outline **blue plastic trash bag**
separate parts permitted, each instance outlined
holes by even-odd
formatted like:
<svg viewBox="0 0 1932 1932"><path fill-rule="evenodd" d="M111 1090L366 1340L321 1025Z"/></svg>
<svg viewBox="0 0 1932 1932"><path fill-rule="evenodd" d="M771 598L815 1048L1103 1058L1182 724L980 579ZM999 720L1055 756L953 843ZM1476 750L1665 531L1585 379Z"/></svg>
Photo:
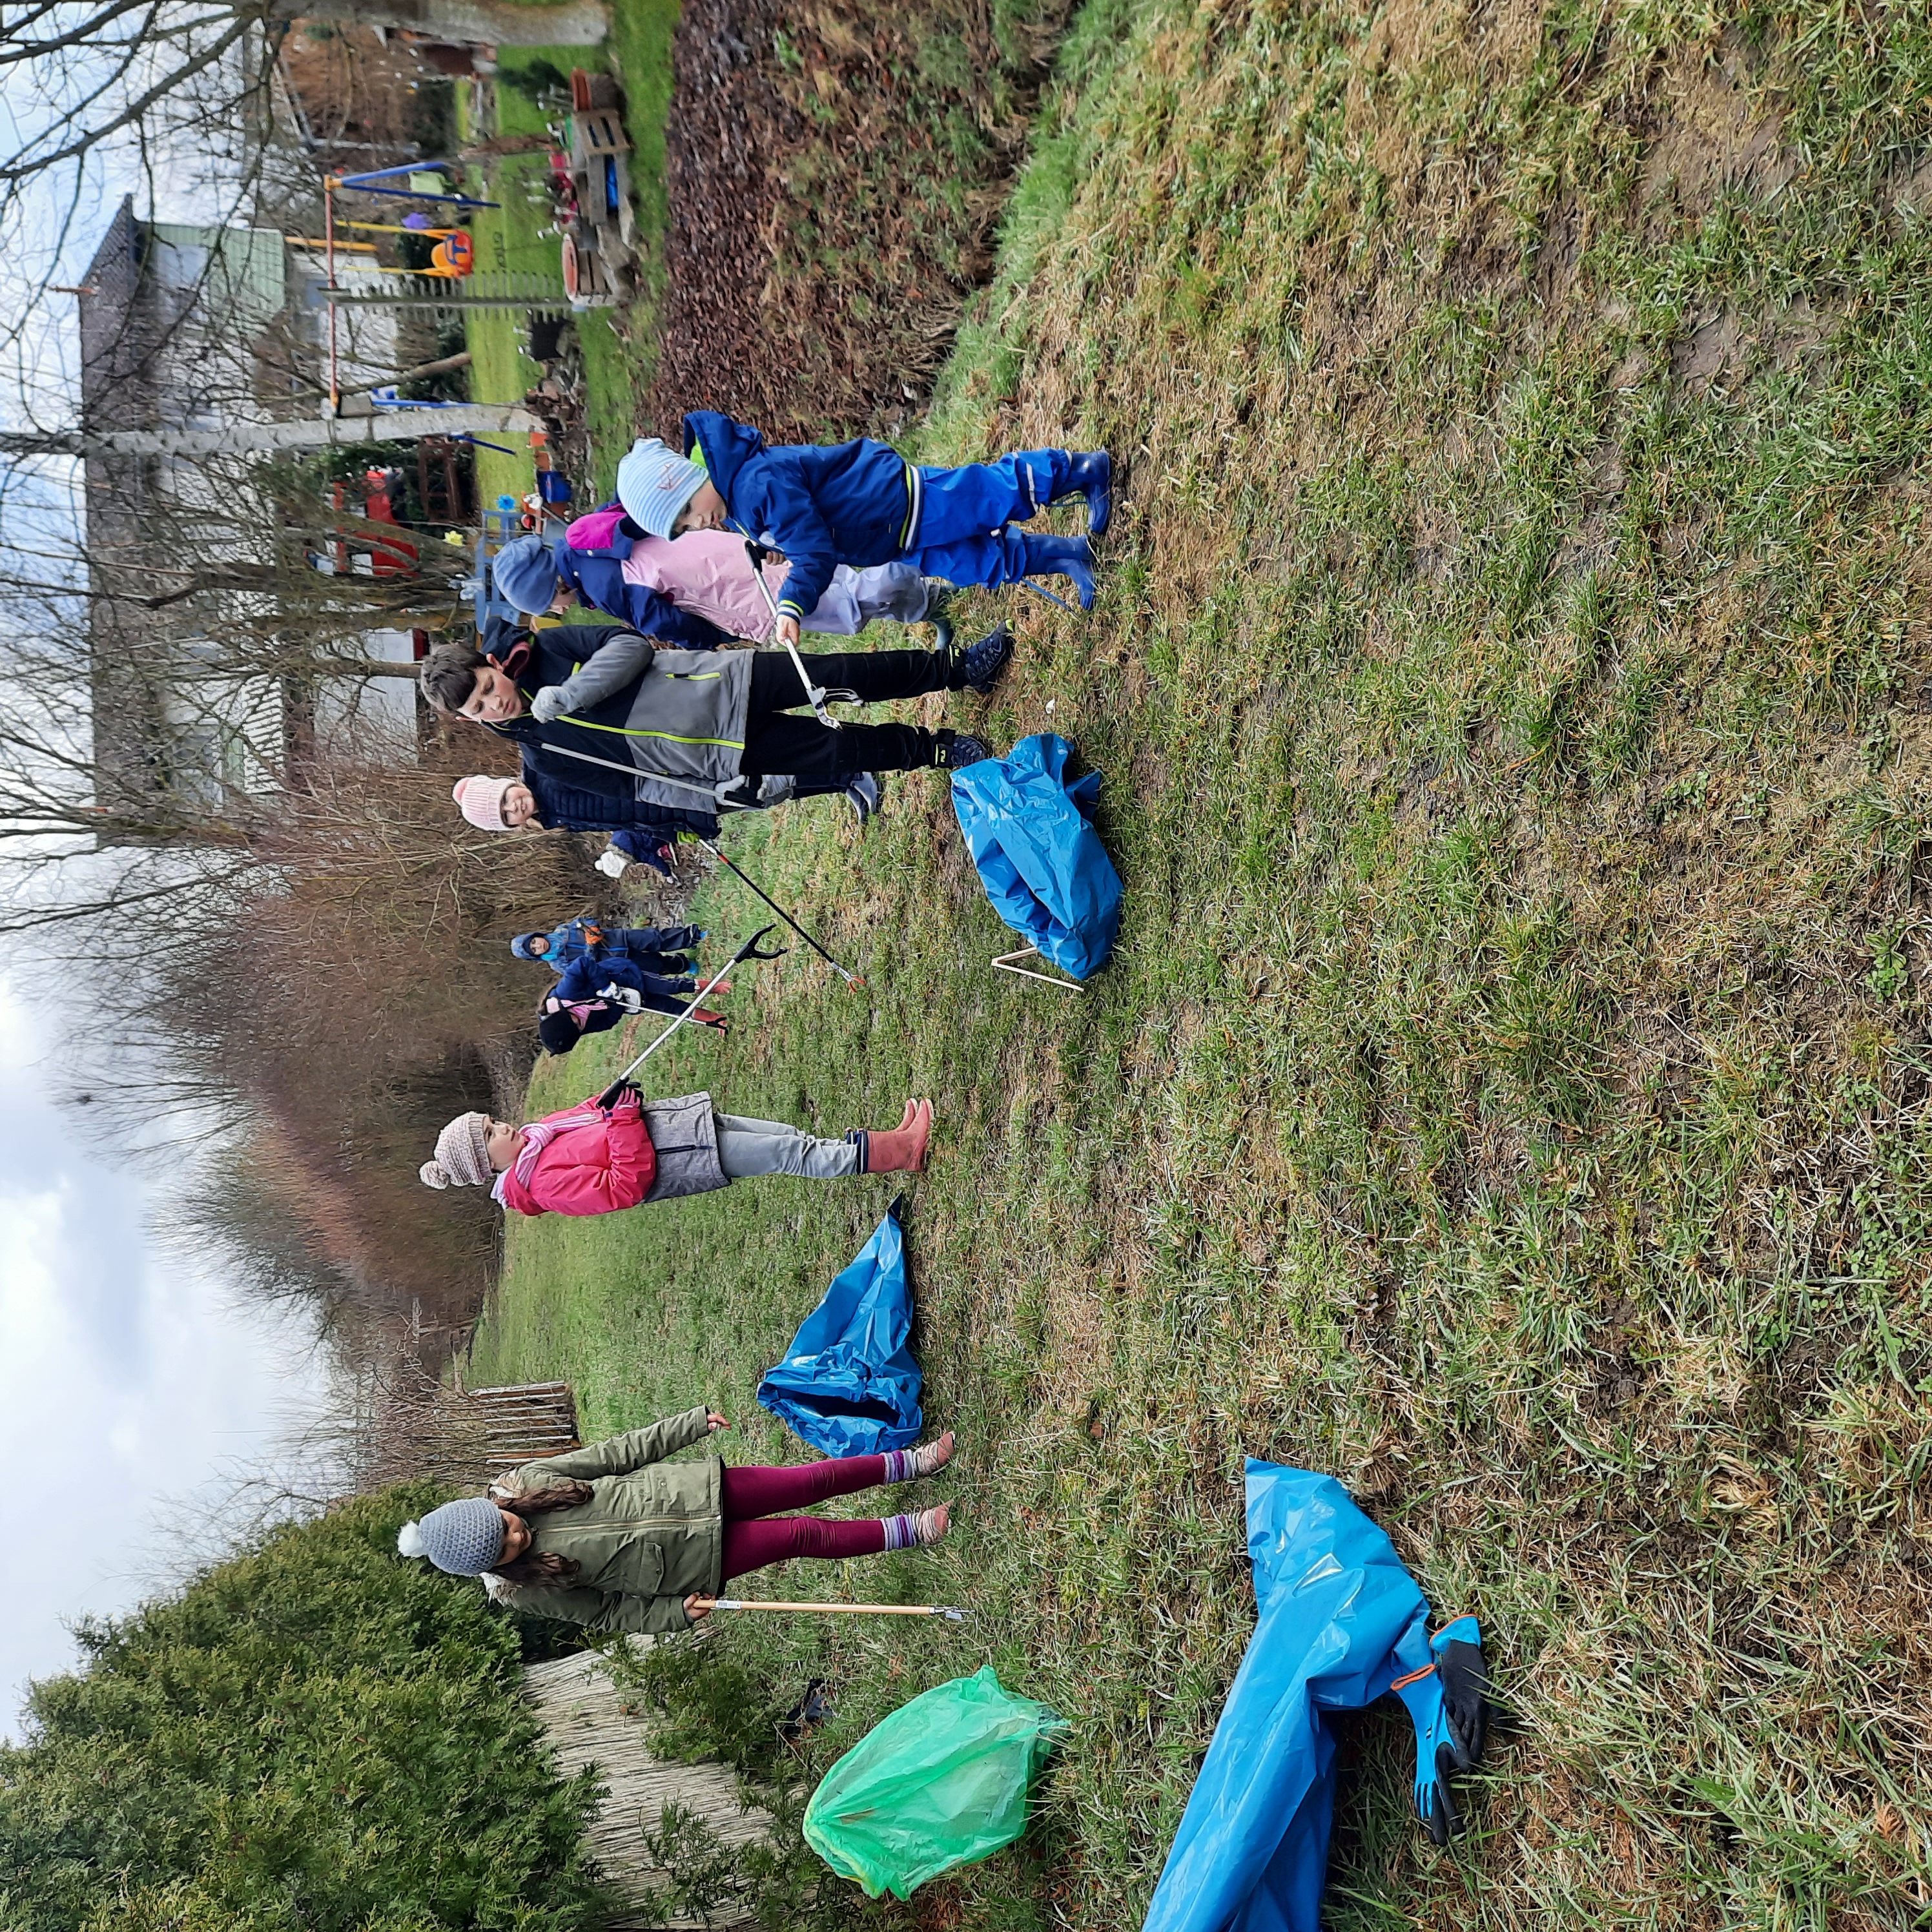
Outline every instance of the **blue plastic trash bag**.
<svg viewBox="0 0 1932 1932"><path fill-rule="evenodd" d="M1020 741L1004 760L984 760L955 772L952 783L953 804L972 859L993 908L1005 922L1048 960L1076 979L1084 980L1106 964L1118 935L1122 884L1089 819L1102 780L1096 772L1069 784L1063 775L1072 747L1058 735L1040 734Z"/></svg>
<svg viewBox="0 0 1932 1932"><path fill-rule="evenodd" d="M908 1346L913 1312L903 1238L896 1201L859 1255L833 1281L823 1300L798 1330L784 1360L766 1374L756 1398L812 1447L832 1457L880 1454L916 1443L922 1426L921 1372Z"/></svg>
<svg viewBox="0 0 1932 1932"><path fill-rule="evenodd" d="M1006 1692L991 1667L934 1688L890 1714L829 1770L809 1800L802 1826L806 1839L838 1876L857 1881L868 1897L907 1898L918 1886L951 1868L986 1858L1021 1836L1025 1827L1030 1784L1066 1724L1046 1705Z"/></svg>
<svg viewBox="0 0 1932 1932"><path fill-rule="evenodd" d="M1335 1799L1335 1741L1326 1712L1363 1708L1388 1691L1396 1678L1429 1666L1428 1604L1387 1538L1333 1478L1250 1459L1246 1465L1246 1523L1258 1615L1257 1625L1206 1754L1145 1922L1144 1932L1317 1932Z"/></svg>

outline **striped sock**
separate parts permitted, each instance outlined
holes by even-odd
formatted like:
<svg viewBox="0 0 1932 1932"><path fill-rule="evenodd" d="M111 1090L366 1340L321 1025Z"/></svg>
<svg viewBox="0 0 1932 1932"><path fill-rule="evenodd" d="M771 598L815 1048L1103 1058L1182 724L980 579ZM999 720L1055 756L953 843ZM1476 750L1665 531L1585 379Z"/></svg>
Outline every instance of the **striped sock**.
<svg viewBox="0 0 1932 1932"><path fill-rule="evenodd" d="M881 1480L886 1484L900 1483L933 1475L945 1466L950 1456L944 1436L907 1450L885 1452L883 1458L886 1470Z"/></svg>
<svg viewBox="0 0 1932 1932"><path fill-rule="evenodd" d="M940 1528L938 1510L931 1510L898 1515L882 1520L885 1534L885 1550L888 1552L928 1545L938 1540L945 1532Z"/></svg>

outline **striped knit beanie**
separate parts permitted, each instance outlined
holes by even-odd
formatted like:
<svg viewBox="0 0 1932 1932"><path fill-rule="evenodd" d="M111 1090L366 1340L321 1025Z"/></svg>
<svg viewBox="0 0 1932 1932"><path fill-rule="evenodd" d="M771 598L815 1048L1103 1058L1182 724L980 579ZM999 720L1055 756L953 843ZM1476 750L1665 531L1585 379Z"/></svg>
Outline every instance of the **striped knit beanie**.
<svg viewBox="0 0 1932 1932"><path fill-rule="evenodd" d="M655 537L669 539L678 517L705 480L705 471L699 464L671 451L660 439L640 439L619 465L616 482L619 496L626 514Z"/></svg>

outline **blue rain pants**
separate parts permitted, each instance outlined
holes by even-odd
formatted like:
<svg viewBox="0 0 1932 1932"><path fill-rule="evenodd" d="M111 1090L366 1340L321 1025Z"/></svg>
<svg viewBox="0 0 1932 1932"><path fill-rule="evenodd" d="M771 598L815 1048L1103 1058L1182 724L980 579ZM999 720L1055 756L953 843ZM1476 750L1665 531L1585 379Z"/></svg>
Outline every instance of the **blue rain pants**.
<svg viewBox="0 0 1932 1932"><path fill-rule="evenodd" d="M957 585L996 586L1016 583L1027 574L1024 535L1008 526L1028 520L1048 503L1068 493L1072 458L1065 449L1044 449L1007 454L995 460L951 466L920 466L922 502L914 542L903 554L925 574Z"/></svg>

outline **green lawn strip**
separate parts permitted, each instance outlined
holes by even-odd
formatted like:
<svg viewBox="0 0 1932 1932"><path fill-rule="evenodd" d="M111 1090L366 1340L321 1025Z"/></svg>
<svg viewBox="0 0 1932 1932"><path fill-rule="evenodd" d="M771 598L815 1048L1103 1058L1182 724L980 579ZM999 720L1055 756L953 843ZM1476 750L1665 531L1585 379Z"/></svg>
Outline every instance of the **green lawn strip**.
<svg viewBox="0 0 1932 1932"><path fill-rule="evenodd" d="M938 1151L908 1212L931 1418L960 1430L959 1531L937 1552L758 1586L970 1600L980 1616L959 1631L735 1635L790 1681L826 1674L841 1692L827 1754L914 1690L987 1661L1074 1720L1026 1847L948 1881L962 1925L1137 1924L1252 1620L1240 1525L1243 1451L1335 1472L1390 1529L1441 1612L1479 1612L1512 1723L1456 1855L1432 1854L1407 1820L1409 1743L1400 1720L1364 1721L1339 1818L1328 1914L1336 1927L1910 1924L1931 1874L1912 1778L1932 1328L1927 921L1916 879L1932 814L1921 523L1932 352L1918 315L1932 243L1906 180L1932 136L1932 33L1904 9L1851 40L1822 0L1710 24L1730 74L1682 55L1675 14L1553 5L1526 39L1463 41L1454 22L1365 22L1338 8L1186 9L1091 5L1072 34L993 290L960 340L924 454L1102 439L1134 466L1098 612L1082 621L1012 598L1019 660L986 717L995 736L1057 728L1108 777L1099 823L1129 887L1116 961L1078 997L997 978L986 962L1009 942L983 902L936 778L908 776L862 837L824 804L732 831L733 849L868 977L862 997L795 956L734 999L758 1016L721 1048L694 1041L651 1084L839 1130L934 1094ZM770 1180L604 1223L520 1226L478 1359L502 1378L570 1376L596 1430L706 1398L747 1421L735 1458L802 1454L748 1406L755 1381L891 1198L885 1177L843 1187ZM547 1077L533 1106L581 1096L611 1051ZM705 904L734 931L757 911L728 881ZM1740 160L1746 134L1775 112L1778 139Z"/></svg>
<svg viewBox="0 0 1932 1932"><path fill-rule="evenodd" d="M590 434L595 470L595 502L614 496L616 465L638 434L638 405L655 369L658 346L657 320L664 294L664 240L668 220L665 174L665 129L670 109L673 42L680 11L676 0L625 0L614 9L608 56L625 89L625 124L633 148L629 165L637 214L639 288L627 312L625 335L620 336L605 314L595 315L596 326L580 329L589 380Z"/></svg>
<svg viewBox="0 0 1932 1932"><path fill-rule="evenodd" d="M633 146L630 171L636 198L643 289L626 312L620 334L608 310L582 310L574 318L585 367L594 475L572 479L586 503L604 500L614 490L616 464L634 440L637 401L656 360L655 315L662 292L662 237L665 223L664 125L669 105L671 42L679 12L674 0L628 0L617 12L608 47L501 48L495 132L506 135L543 134L546 115L538 104L502 80L501 74L545 62L566 74L574 67L612 68L625 84L625 125ZM558 238L539 232L551 220L548 199L536 199L548 170L546 154L505 156L489 164L490 195L502 208L476 211L471 225L479 271L536 271L560 286ZM484 310L468 317L466 339L472 356L472 393L480 400L518 400L542 373L526 353L526 318L522 310ZM488 506L501 494L523 494L533 487L533 466L523 452L513 457L478 451L478 492Z"/></svg>
<svg viewBox="0 0 1932 1932"><path fill-rule="evenodd" d="M541 169L543 157L506 157L486 164L484 198L502 202L502 207L469 211L466 217L478 270L495 272L512 267L541 271L554 281L558 274L556 244L536 235L545 218L523 198L532 160ZM472 358L470 372L471 397L479 402L519 402L540 373L524 351L526 316L522 310L470 311L465 316L465 343ZM480 446L475 452L478 496L482 508L494 508L502 494L520 498L534 488L534 465L518 438L503 443L512 453ZM459 134L466 142L496 132L540 132L542 118L530 107L535 125L517 125L529 104L508 86L499 86L496 128L476 128L471 121L467 88L456 90ZM586 50L502 50L499 67L543 56L567 70Z"/></svg>

